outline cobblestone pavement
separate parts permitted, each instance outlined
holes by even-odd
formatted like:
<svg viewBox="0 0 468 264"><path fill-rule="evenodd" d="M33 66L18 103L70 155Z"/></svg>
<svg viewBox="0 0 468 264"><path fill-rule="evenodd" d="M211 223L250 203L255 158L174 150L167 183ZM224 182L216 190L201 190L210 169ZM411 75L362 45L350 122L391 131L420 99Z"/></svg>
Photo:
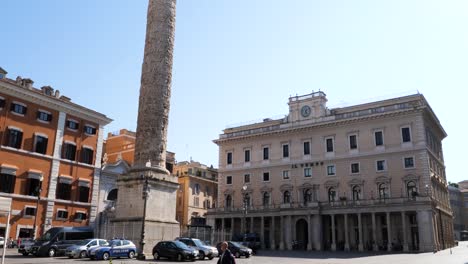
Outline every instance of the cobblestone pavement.
<svg viewBox="0 0 468 264"><path fill-rule="evenodd" d="M435 253L393 254L380 254L349 252L317 252L287 251L260 251L258 255L252 257L247 259L246 258L236 259L236 264L276 264L280 263L297 264L337 264L346 263L369 264L380 263L403 264L468 264L468 242L460 242L460 246ZM39 258L31 256L25 257L17 253L15 249L8 249L5 263L10 264L16 264L63 263L77 264L86 263L109 263L109 261L92 261L88 259L69 259L65 257L49 258ZM173 263L176 261L160 260L156 261L151 259L144 261L121 259L114 259L111 264L140 263L138 264L155 263L159 263L166 264ZM214 259L194 262L200 264L216 264L217 258Z"/></svg>

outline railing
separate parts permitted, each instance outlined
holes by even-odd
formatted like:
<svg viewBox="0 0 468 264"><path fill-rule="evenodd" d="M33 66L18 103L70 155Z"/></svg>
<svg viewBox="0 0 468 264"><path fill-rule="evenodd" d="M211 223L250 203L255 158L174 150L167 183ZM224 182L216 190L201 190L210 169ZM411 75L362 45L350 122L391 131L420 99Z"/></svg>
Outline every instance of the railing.
<svg viewBox="0 0 468 264"><path fill-rule="evenodd" d="M433 200L428 196L417 196L412 198L407 197L393 198L379 198L363 200L345 200L326 202L317 202L299 203L295 202L291 203L275 204L255 206L249 206L246 212L256 212L273 210L286 209L292 209L325 208L347 208L351 207L372 206L398 205L402 205L414 203L429 202ZM209 213L220 213L224 212L237 213L243 213L245 209L236 207L222 207L218 208L207 209Z"/></svg>

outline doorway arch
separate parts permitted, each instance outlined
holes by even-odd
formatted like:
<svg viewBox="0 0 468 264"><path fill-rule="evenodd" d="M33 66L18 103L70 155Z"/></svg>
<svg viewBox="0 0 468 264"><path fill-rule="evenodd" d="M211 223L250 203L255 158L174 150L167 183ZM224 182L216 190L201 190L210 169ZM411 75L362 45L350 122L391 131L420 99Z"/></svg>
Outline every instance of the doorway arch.
<svg viewBox="0 0 468 264"><path fill-rule="evenodd" d="M308 228L308 224L306 220L304 219L298 219L296 222L296 239L297 243L296 245L296 249L302 250L306 250L309 242L308 239L308 235L309 231Z"/></svg>

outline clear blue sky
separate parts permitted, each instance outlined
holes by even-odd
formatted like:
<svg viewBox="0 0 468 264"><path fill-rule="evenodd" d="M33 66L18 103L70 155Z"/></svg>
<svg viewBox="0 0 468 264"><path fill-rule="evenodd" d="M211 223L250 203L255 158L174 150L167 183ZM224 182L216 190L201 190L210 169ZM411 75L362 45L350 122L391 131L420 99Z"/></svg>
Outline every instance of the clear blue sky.
<svg viewBox="0 0 468 264"><path fill-rule="evenodd" d="M393 1L229 0L178 0L173 85L171 104L168 149L175 152L178 161L192 158L208 165L218 165L218 148L213 142L227 125L288 114L287 100L290 95L304 94L321 89L327 93L330 107L347 105L419 91L426 97L449 135L443 142L448 178L452 182L468 179L464 164L468 147L466 137L467 125L464 109L468 93L468 1ZM138 95L145 34L147 0L88 0L74 1L52 0L3 0L0 4L0 66L7 70L12 79L18 75L33 78L36 87L51 85L75 102L103 113L116 120L107 127L107 131L116 131L121 128L136 129Z"/></svg>

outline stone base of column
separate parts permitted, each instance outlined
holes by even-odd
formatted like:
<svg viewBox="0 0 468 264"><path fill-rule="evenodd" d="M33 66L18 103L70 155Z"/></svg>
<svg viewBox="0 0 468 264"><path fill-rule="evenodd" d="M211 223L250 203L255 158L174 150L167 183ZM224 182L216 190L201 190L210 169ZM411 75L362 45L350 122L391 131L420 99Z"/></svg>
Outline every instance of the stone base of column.
<svg viewBox="0 0 468 264"><path fill-rule="evenodd" d="M285 248L284 247L284 243L282 242L280 242L279 248L280 250L284 250Z"/></svg>
<svg viewBox="0 0 468 264"><path fill-rule="evenodd" d="M275 250L276 250L276 244L274 240L273 239L270 245L270 249Z"/></svg>
<svg viewBox="0 0 468 264"><path fill-rule="evenodd" d="M403 244L403 251L405 252L409 252L409 248L408 244Z"/></svg>
<svg viewBox="0 0 468 264"><path fill-rule="evenodd" d="M321 251L322 250L322 246L321 243L316 243L315 246L315 250L317 251Z"/></svg>
<svg viewBox="0 0 468 264"><path fill-rule="evenodd" d="M361 252L364 251L364 247L363 244L359 244L358 246L358 250Z"/></svg>
<svg viewBox="0 0 468 264"><path fill-rule="evenodd" d="M346 251L350 251L350 247L349 244L345 244L344 247L345 252Z"/></svg>
<svg viewBox="0 0 468 264"><path fill-rule="evenodd" d="M336 251L336 244L332 244L331 246L331 250L334 251Z"/></svg>
<svg viewBox="0 0 468 264"><path fill-rule="evenodd" d="M392 251L392 245L393 244L389 243L387 245L387 250L388 252Z"/></svg>
<svg viewBox="0 0 468 264"><path fill-rule="evenodd" d="M313 244L309 243L307 245L307 250L310 251L312 250L312 245Z"/></svg>
<svg viewBox="0 0 468 264"><path fill-rule="evenodd" d="M373 245L373 251L379 251L378 245L375 243Z"/></svg>

